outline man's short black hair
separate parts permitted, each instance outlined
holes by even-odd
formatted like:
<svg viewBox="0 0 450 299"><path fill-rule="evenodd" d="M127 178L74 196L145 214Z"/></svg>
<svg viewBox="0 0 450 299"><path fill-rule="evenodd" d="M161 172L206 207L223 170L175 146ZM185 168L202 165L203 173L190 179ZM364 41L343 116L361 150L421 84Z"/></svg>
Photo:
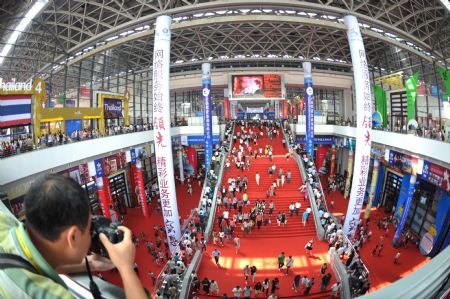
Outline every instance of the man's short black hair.
<svg viewBox="0 0 450 299"><path fill-rule="evenodd" d="M90 213L89 201L85 192L77 182L70 178L57 175L48 175L34 183L28 192L25 197L25 214L27 226L44 238L50 241L54 241L58 239L63 230L74 225L78 226L83 233L87 227Z"/></svg>

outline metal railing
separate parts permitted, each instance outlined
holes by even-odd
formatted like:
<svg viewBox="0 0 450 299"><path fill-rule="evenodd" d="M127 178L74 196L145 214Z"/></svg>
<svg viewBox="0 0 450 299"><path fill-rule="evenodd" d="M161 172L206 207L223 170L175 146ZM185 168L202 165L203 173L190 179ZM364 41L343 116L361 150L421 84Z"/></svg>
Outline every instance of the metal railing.
<svg viewBox="0 0 450 299"><path fill-rule="evenodd" d="M311 187L307 183L308 196L310 203L311 208L313 212L312 215L314 222L318 239L323 240L325 232L324 233L324 228L322 226L318 217L318 209L314 200L314 195L313 195ZM300 156L294 151L293 156L294 160L296 161L300 171L302 177L302 181L306 184L306 173ZM288 150L293 149L293 147L288 138L284 130L284 126L282 125L283 138L284 138L287 145Z"/></svg>
<svg viewBox="0 0 450 299"><path fill-rule="evenodd" d="M205 241L209 240L210 235L214 224L215 214L217 206L217 194L220 187L222 183L224 171L224 167L225 161L227 157L227 151L221 153L222 155L220 165L219 172L214 190L212 202L210 209L209 208L208 220L204 234ZM189 266L185 272L181 286L178 298L187 298L189 297L192 280L192 273L197 270L201 262L202 256L201 250L198 250L194 256ZM228 153L231 152L232 142L232 138L233 134L230 134L227 140L229 144ZM234 132L235 128L235 124L234 122L231 132L235 133ZM202 197L204 194L202 189L202 191Z"/></svg>
<svg viewBox="0 0 450 299"><path fill-rule="evenodd" d="M328 212L334 223L336 223L337 228L342 228L342 227L334 216L329 210L326 203L325 193L323 192L323 188L314 163L313 165L314 169L316 169L316 177L319 184L318 186L318 190L321 194L321 207L318 207L315 198L312 188L308 183L307 185L309 198L313 212L314 219L319 240L325 240L325 230L321 223L321 220L318 212L320 208L324 213ZM370 277L370 272L364 263L361 258L357 253L353 244L344 233L343 235L343 242L345 248L351 247L352 251L354 252L355 256L354 258L358 258L363 268L364 276L368 278ZM299 158L299 160L295 159L299 165L302 174L302 178L306 181L306 173L303 161ZM349 294L351 294L349 281L347 274L345 282L348 286ZM341 294L343 292L344 286L341 290ZM290 148L293 144L289 144ZM298 156L295 152L296 158ZM330 260L332 258L330 255ZM284 129L283 132L284 135Z"/></svg>

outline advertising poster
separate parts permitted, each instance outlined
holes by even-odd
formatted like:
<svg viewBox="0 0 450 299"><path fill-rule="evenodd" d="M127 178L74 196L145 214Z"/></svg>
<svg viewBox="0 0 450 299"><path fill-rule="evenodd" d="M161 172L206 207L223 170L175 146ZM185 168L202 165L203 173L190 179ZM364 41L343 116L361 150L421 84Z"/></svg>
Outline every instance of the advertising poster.
<svg viewBox="0 0 450 299"><path fill-rule="evenodd" d="M256 75L252 74L250 75L238 75L232 76L232 97L235 98L278 98L278 99L282 97L282 87L281 76L277 74L266 74L262 75L258 74Z"/></svg>
<svg viewBox="0 0 450 299"><path fill-rule="evenodd" d="M113 99L105 98L103 103L104 107L104 118L107 119L119 118L123 117L122 108L122 101L117 99Z"/></svg>
<svg viewBox="0 0 450 299"><path fill-rule="evenodd" d="M450 192L450 170L438 165L432 163L428 161L424 160L422 174L422 179L430 182L436 186L444 190L445 191Z"/></svg>
<svg viewBox="0 0 450 299"><path fill-rule="evenodd" d="M118 169L117 157L116 155L113 155L103 158L103 168L105 176L108 176L113 173L117 171Z"/></svg>
<svg viewBox="0 0 450 299"><path fill-rule="evenodd" d="M389 153L389 165L399 170L404 173L412 173L413 168L417 165L418 165L418 158L413 156L390 150Z"/></svg>

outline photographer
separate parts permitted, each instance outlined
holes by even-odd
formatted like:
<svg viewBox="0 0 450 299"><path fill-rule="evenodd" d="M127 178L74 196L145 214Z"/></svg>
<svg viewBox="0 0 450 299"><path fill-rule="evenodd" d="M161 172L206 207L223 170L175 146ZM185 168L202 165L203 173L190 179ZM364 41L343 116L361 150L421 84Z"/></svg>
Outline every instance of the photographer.
<svg viewBox="0 0 450 299"><path fill-rule="evenodd" d="M116 267L121 276L127 298L147 298L139 280L133 270L135 250L131 240L131 231L124 227L117 228L124 233L123 239L120 243L112 244L104 234L100 234L100 239L109 254L110 260L94 255L90 255L85 259L91 244L91 216L89 202L85 192L73 179L60 176L51 175L44 178L34 184L25 197L25 210L26 222L25 226L15 218L4 206L0 203L0 254L3 261L0 265L0 298L74 298L57 273L67 273L82 272L86 270L85 260L88 260L91 271L105 271Z"/></svg>

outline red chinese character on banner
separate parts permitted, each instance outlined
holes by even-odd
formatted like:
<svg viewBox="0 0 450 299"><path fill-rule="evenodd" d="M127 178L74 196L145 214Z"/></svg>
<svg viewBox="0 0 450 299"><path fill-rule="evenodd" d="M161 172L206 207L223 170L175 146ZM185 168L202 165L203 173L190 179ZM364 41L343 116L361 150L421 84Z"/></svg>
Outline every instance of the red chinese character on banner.
<svg viewBox="0 0 450 299"><path fill-rule="evenodd" d="M158 175L158 177L162 177L163 178L167 177L167 169L165 168L159 168L157 169Z"/></svg>
<svg viewBox="0 0 450 299"><path fill-rule="evenodd" d="M166 157L158 157L157 160L157 167L160 168L165 168L166 166Z"/></svg>
<svg viewBox="0 0 450 299"><path fill-rule="evenodd" d="M162 133L158 131L157 134L156 138L156 142L159 147L165 147L167 146L163 144L164 138L165 137L161 134Z"/></svg>
<svg viewBox="0 0 450 299"><path fill-rule="evenodd" d="M363 165L367 166L370 162L370 156L368 155L363 155L361 158L361 165Z"/></svg>
<svg viewBox="0 0 450 299"><path fill-rule="evenodd" d="M368 129L372 127L371 126L372 121L371 117L364 116L363 122L362 125L363 127Z"/></svg>
<svg viewBox="0 0 450 299"><path fill-rule="evenodd" d="M364 141L366 146L370 145L371 140L371 136L370 131L367 130L364 136Z"/></svg>
<svg viewBox="0 0 450 299"><path fill-rule="evenodd" d="M157 129L164 130L165 130L165 126L164 124L163 117L155 117L153 123L154 129L159 130Z"/></svg>

